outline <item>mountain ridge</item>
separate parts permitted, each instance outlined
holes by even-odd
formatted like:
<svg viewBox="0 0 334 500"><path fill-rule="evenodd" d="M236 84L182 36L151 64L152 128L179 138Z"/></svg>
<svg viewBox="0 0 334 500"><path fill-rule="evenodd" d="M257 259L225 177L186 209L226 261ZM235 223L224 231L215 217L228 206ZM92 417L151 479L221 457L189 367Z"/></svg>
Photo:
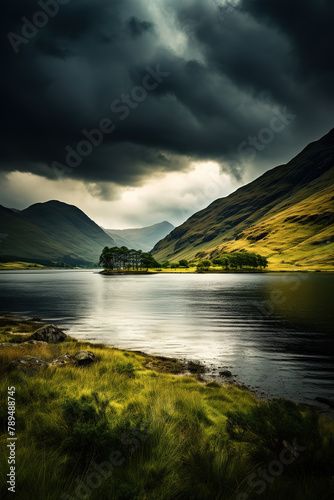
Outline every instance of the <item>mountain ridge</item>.
<svg viewBox="0 0 334 500"><path fill-rule="evenodd" d="M0 205L0 232L6 235L0 242L0 260L28 261L40 263L62 263L70 265L95 265L104 246L115 246L115 242L93 221L82 211L78 207L54 200L43 203L37 203L19 212L15 212Z"/></svg>
<svg viewBox="0 0 334 500"><path fill-rule="evenodd" d="M47 265L58 265L65 264L75 266L90 266L96 264L104 247L125 246L139 250L150 251L156 242L170 232L175 227L166 221L142 228L133 228L122 230L115 230L115 235L99 226L80 209L74 205L68 204L55 199L42 203L35 203L23 210L12 209L0 205L0 261L17 261L37 263ZM128 238L122 237L124 233Z"/></svg>
<svg viewBox="0 0 334 500"><path fill-rule="evenodd" d="M298 252L289 252L289 249L299 245L311 237L308 246L316 245L317 235L322 236L318 241L330 241L326 252L318 247L319 253L323 254L318 263L314 256L307 264L332 265L331 255L334 237L333 230L333 201L330 194L333 187L334 143L334 128L320 139L309 144L296 156L286 164L275 167L248 184L240 188L226 197L215 200L206 208L196 213L157 244L152 251L157 260L169 260L211 258L222 252L246 250L261 253L270 258L273 265L283 268L291 266L300 267ZM303 204L307 198L313 219L307 220L307 208ZM299 248L304 258L313 249ZM279 224L287 226L284 230L279 230ZM296 232L295 237L291 236L291 228ZM286 245L280 240L286 239ZM273 238L275 231L278 237ZM278 255L285 256L280 259ZM296 210L294 214L293 205Z"/></svg>

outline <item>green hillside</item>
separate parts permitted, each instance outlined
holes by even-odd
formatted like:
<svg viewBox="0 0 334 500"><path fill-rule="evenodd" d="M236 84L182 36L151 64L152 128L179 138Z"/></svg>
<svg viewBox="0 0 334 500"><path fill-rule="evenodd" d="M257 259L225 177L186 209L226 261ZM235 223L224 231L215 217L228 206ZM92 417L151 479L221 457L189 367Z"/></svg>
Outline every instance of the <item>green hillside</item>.
<svg viewBox="0 0 334 500"><path fill-rule="evenodd" d="M0 261L21 261L45 264L65 263L71 265L91 265L97 263L103 246L114 246L115 242L94 222L81 211L77 207L56 201L35 204L23 211L16 213L11 210L0 206Z"/></svg>
<svg viewBox="0 0 334 500"><path fill-rule="evenodd" d="M321 139L308 145L301 153L288 163L270 170L254 181L226 197L217 200L203 210L195 214L155 246L152 253L156 259L161 261L165 259L176 261L183 258L197 260L205 258L214 258L222 253L245 250L266 256L269 260L269 269L291 270L296 269L333 270L334 258L334 129Z"/></svg>

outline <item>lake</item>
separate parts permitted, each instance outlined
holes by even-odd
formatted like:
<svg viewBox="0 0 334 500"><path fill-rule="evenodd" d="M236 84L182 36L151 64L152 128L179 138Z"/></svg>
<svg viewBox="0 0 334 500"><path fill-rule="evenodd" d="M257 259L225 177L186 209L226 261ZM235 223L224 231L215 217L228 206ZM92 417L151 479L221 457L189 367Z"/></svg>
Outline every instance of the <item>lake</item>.
<svg viewBox="0 0 334 500"><path fill-rule="evenodd" d="M43 271L1 271L0 276L0 310L36 316L65 328L67 333L79 339L105 343L117 347L144 351L150 353L203 361L215 377L223 369L230 369L238 382L254 387L258 393L266 396L287 397L296 401L312 403L316 396L334 398L334 374L333 295L334 275L321 273L189 274L161 274L129 276L103 276L96 270L47 270Z"/></svg>

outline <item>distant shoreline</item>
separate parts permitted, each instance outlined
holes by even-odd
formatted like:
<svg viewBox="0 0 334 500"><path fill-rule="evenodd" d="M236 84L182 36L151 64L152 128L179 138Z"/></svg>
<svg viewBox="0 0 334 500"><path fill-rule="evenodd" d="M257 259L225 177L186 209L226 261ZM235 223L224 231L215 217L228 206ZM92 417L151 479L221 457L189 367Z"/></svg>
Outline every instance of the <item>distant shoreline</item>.
<svg viewBox="0 0 334 500"><path fill-rule="evenodd" d="M99 274L106 275L136 275L171 274L258 274L285 273L334 273L334 269L302 269L298 268L288 269L285 268L281 269L273 269L257 270L245 269L231 270L213 269L205 271L197 271L195 267L187 269L168 269L156 270L150 269L147 271L134 271L122 270L120 271L104 270L99 271ZM49 270L60 271L95 271L99 268L97 267L50 267L39 265L31 265L21 266L14 263L7 263L13 265L3 266L0 265L0 272L13 271L45 271Z"/></svg>

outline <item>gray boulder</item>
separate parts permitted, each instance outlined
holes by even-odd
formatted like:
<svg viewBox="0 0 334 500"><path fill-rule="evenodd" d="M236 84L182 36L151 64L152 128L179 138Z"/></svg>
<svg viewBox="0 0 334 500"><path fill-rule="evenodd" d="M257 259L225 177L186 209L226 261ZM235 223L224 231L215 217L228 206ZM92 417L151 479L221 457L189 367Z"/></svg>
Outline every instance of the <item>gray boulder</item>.
<svg viewBox="0 0 334 500"><path fill-rule="evenodd" d="M11 362L9 366L9 370L16 369L40 370L48 367L48 363L45 361L41 359L29 356L25 356L25 357L20 358Z"/></svg>
<svg viewBox="0 0 334 500"><path fill-rule="evenodd" d="M37 330L29 339L29 340L33 340L42 341L49 343L59 343L63 341L67 338L67 335L55 325L46 325Z"/></svg>
<svg viewBox="0 0 334 500"><path fill-rule="evenodd" d="M233 376L231 372L229 370L226 370L219 372L219 375L222 377L231 377Z"/></svg>
<svg viewBox="0 0 334 500"><path fill-rule="evenodd" d="M80 366L85 366L90 364L96 361L96 358L94 354L90 351L78 351L74 356L76 363Z"/></svg>
<svg viewBox="0 0 334 500"><path fill-rule="evenodd" d="M72 356L70 354L66 353L66 354L60 356L49 363L50 366L65 366L70 364L74 364L76 361L76 359Z"/></svg>

